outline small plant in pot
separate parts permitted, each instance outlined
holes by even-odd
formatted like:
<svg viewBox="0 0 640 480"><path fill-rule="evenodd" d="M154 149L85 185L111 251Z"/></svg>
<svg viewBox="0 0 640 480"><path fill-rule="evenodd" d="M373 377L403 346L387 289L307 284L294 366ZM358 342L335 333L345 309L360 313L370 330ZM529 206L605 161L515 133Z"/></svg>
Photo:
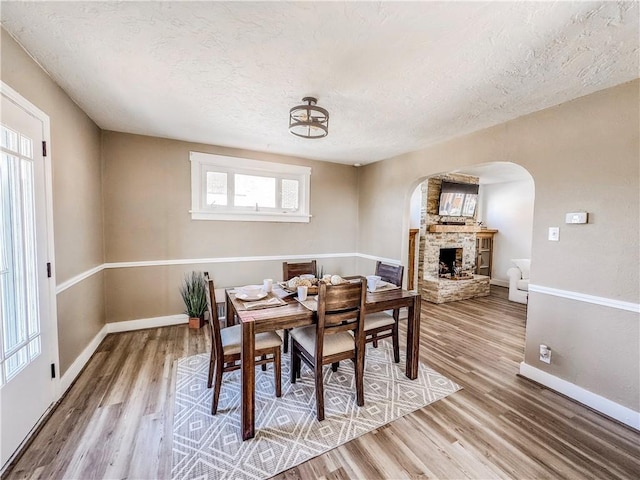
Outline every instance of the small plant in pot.
<svg viewBox="0 0 640 480"><path fill-rule="evenodd" d="M204 324L204 313L207 309L207 305L205 289L207 287L202 273L193 271L185 276L183 284L180 289L180 292L186 308L185 312L189 317L189 328L201 328Z"/></svg>

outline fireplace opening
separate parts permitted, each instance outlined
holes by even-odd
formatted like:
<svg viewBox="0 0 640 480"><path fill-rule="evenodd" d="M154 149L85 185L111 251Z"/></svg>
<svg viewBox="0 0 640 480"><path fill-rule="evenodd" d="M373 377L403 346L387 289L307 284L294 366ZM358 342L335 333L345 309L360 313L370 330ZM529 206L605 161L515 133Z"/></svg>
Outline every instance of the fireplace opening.
<svg viewBox="0 0 640 480"><path fill-rule="evenodd" d="M439 255L439 277L444 278L453 278L458 276L462 271L463 248L441 248Z"/></svg>

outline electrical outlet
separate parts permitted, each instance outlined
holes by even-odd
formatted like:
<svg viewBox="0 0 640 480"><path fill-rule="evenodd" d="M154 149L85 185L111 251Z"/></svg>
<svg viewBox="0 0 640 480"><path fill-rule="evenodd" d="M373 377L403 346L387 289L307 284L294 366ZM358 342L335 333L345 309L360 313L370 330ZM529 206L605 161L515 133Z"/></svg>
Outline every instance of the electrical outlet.
<svg viewBox="0 0 640 480"><path fill-rule="evenodd" d="M540 353L539 360L543 362L549 364L551 363L551 349L547 346L543 344L541 344L539 348L539 355Z"/></svg>
<svg viewBox="0 0 640 480"><path fill-rule="evenodd" d="M559 241L559 227L549 227L548 234L548 240L551 241Z"/></svg>

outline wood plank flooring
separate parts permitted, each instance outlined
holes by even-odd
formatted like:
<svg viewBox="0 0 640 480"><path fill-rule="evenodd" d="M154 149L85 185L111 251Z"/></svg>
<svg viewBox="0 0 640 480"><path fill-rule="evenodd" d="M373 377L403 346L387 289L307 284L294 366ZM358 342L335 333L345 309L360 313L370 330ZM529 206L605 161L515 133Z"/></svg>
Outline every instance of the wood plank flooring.
<svg viewBox="0 0 640 480"><path fill-rule="evenodd" d="M518 479L559 478L581 479L638 478L640 467L640 434L516 375L523 356L526 306L508 302L506 289L492 286L491 296L440 305L422 302L421 361L462 385L463 390L279 475L279 479L477 478L514 478ZM170 479L171 462L171 431L175 359L209 350L207 330L189 330L185 325L109 335L18 462L2 477L9 479L94 479L105 478Z"/></svg>

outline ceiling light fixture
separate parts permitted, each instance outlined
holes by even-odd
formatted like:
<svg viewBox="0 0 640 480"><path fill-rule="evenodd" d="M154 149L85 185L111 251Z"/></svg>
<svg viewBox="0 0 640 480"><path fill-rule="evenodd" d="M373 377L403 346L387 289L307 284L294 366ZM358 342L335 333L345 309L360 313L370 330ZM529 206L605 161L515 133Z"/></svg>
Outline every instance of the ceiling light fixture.
<svg viewBox="0 0 640 480"><path fill-rule="evenodd" d="M323 108L316 106L317 99L313 97L304 97L301 102L307 102L307 105L299 105L290 109L289 120L289 131L294 135L304 138L322 138L328 136L328 127L329 115L328 111Z"/></svg>

